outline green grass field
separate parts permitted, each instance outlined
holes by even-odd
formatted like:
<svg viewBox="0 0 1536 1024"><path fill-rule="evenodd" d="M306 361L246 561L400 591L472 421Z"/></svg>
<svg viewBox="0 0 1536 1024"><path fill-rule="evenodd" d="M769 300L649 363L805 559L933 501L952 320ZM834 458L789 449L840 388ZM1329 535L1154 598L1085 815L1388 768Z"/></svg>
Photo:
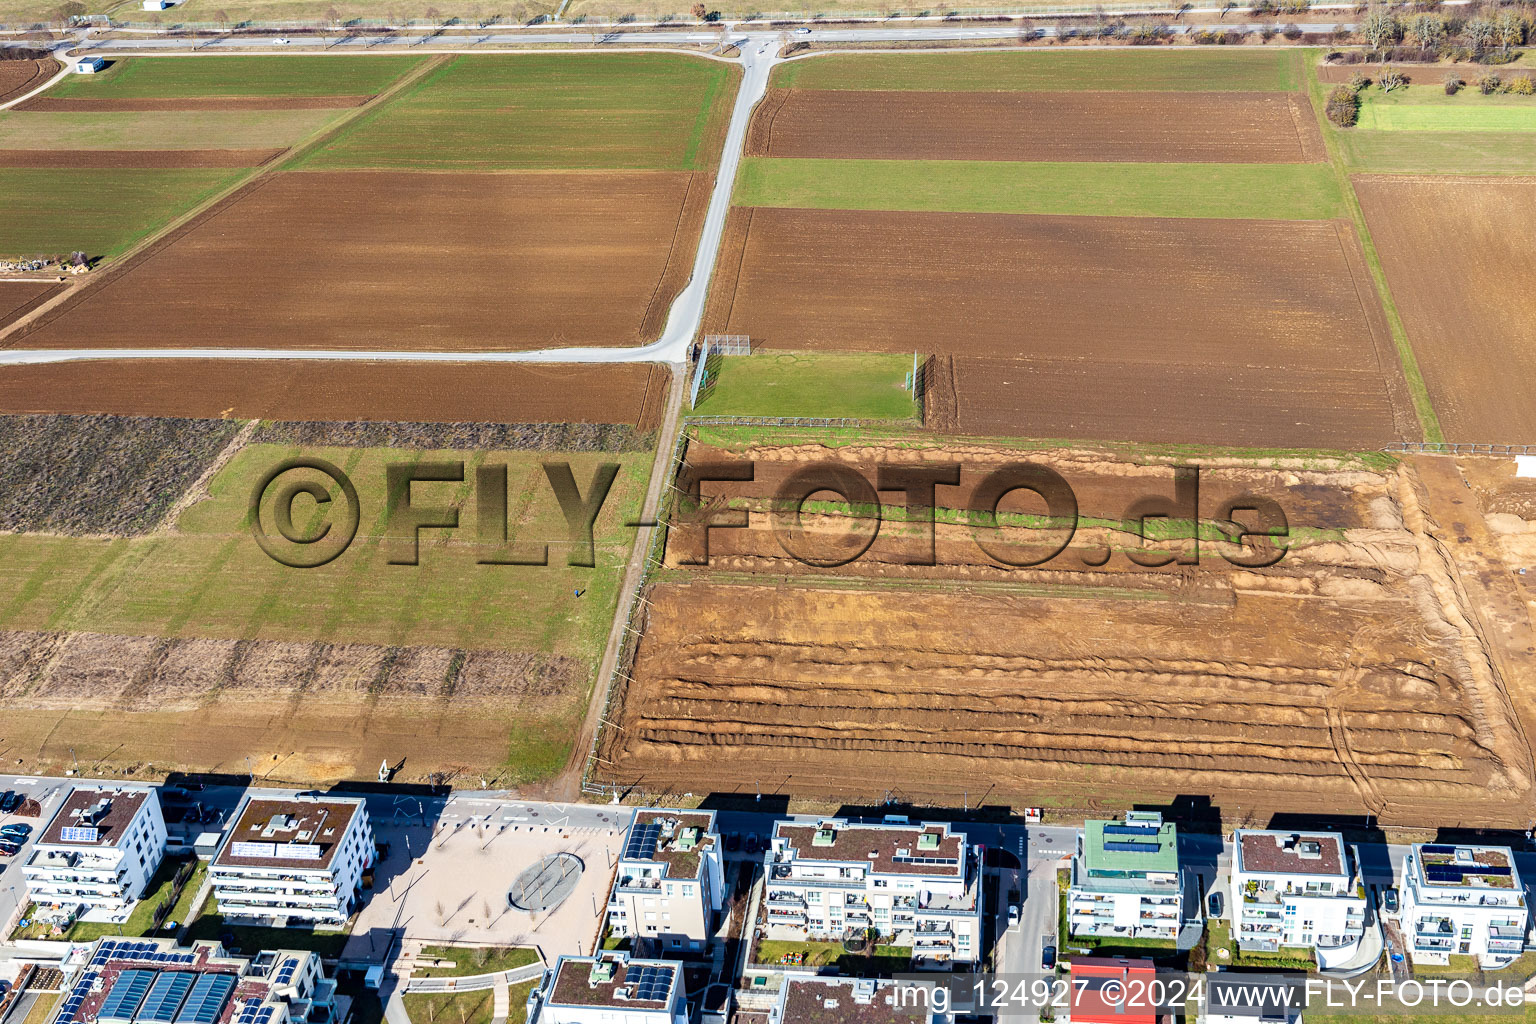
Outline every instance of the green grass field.
<svg viewBox="0 0 1536 1024"><path fill-rule="evenodd" d="M1280 165L1134 164L1106 164L748 158L743 162L733 201L739 205L809 208L1038 214L1301 219L1325 219L1340 215L1342 201L1336 177L1325 164Z"/></svg>
<svg viewBox="0 0 1536 1024"><path fill-rule="evenodd" d="M97 75L71 75L47 94L51 98L177 98L223 96L289 96L374 95L422 61L423 57L391 55L301 56L220 56L215 57L133 58L121 60Z"/></svg>
<svg viewBox="0 0 1536 1024"><path fill-rule="evenodd" d="M0 219L0 253L9 256L82 250L95 257L113 258L162 225L189 210L246 172L223 169L125 169L97 170L0 168L0 206L9 212Z"/></svg>
<svg viewBox="0 0 1536 1024"><path fill-rule="evenodd" d="M125 150L270 149L287 147L340 115L336 109L297 110L80 112L9 111L0 114L0 149L25 150Z"/></svg>
<svg viewBox="0 0 1536 1024"><path fill-rule="evenodd" d="M1415 103L1394 104L1370 102L1362 104L1357 131L1498 132L1527 132L1536 130L1536 104L1514 104L1466 105Z"/></svg>
<svg viewBox="0 0 1536 1024"><path fill-rule="evenodd" d="M725 63L672 54L634 54L587 56L534 54L490 57L462 56L449 62L357 122L304 162L309 167L474 170L628 169L703 170L715 165L739 72Z"/></svg>
<svg viewBox="0 0 1536 1024"><path fill-rule="evenodd" d="M940 54L841 54L794 61L777 67L771 84L777 87L808 89L960 91L1292 91L1305 82L1303 50L1207 50L1185 49L1109 50L1060 49L1017 52L959 52Z"/></svg>
<svg viewBox="0 0 1536 1024"><path fill-rule="evenodd" d="M414 967L412 977L431 978L464 977L511 970L539 962L539 956L536 950L526 947L486 947L424 946L418 954L418 960L433 958L454 961L455 967Z"/></svg>
<svg viewBox="0 0 1536 1024"><path fill-rule="evenodd" d="M714 388L696 409L699 415L814 417L903 420L920 417L920 412L904 384L913 362L911 356L879 354L772 353L740 357L724 357Z"/></svg>
<svg viewBox="0 0 1536 1024"><path fill-rule="evenodd" d="M461 460L465 453L420 453L375 449L304 449L332 461L350 475L359 490L364 519L349 551L325 567L300 571L276 564L255 544L247 525L247 501L259 476L291 450L269 444L243 448L212 482L211 497L185 511L176 534L127 539L91 539L19 534L0 536L0 628L89 630L127 635L194 636L474 647L595 657L605 639L633 534L621 525L636 513L650 464L647 455L491 453L469 461L465 478L473 482L475 460L506 462L513 488L508 507L520 513L524 540L551 541L550 567L477 565L472 498L452 542L440 531L425 532L418 566L388 565L384 544L384 464L410 458ZM565 523L539 464L545 460L569 461L583 490L597 462L619 461L623 467L597 525L597 570L566 566ZM469 494L470 483L416 485L415 501L438 504ZM571 600L574 588L589 588L581 601Z"/></svg>

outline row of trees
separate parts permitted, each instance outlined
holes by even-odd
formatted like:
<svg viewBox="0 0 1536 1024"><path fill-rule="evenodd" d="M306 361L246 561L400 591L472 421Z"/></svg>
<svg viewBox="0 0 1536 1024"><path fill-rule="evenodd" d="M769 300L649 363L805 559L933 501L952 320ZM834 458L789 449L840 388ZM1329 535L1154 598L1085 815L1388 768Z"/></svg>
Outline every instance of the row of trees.
<svg viewBox="0 0 1536 1024"><path fill-rule="evenodd" d="M1380 54L1401 43L1411 43L1425 56L1469 56L1481 60L1495 54L1508 59L1513 48L1524 44L1530 36L1532 22L1527 12L1513 8L1501 8L1463 13L1422 12L1403 14L1384 6L1371 6L1360 21L1360 34L1373 53Z"/></svg>

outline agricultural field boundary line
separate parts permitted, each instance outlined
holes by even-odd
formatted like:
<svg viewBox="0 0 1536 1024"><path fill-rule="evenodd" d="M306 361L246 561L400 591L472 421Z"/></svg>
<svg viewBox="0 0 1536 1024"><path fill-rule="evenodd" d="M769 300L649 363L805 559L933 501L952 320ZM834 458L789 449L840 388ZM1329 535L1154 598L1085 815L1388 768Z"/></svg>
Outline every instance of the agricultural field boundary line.
<svg viewBox="0 0 1536 1024"><path fill-rule="evenodd" d="M286 148L280 156L255 167L177 218L162 226L116 257L113 263L76 288L68 288L39 307L0 330L0 344L84 288L96 286L99 282L131 269L138 258L153 251L159 243L199 220L203 215L240 192L279 171L365 114L388 102L402 90L446 61L440 58L422 62L364 104L346 109L340 118L321 125L308 135ZM50 360L21 359L2 361L24 363ZM184 350L176 350L178 359ZM108 353L112 350L95 350Z"/></svg>

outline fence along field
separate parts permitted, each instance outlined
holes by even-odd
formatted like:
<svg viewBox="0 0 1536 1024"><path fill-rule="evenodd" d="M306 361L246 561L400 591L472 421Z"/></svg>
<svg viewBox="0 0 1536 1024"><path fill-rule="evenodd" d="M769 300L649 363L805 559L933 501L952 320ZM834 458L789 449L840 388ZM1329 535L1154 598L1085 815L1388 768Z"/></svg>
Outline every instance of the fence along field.
<svg viewBox="0 0 1536 1024"><path fill-rule="evenodd" d="M1529 382L1536 378L1536 353L1532 347L1531 325L1536 322L1536 295L1518 268L1526 258L1526 242L1536 231L1536 181L1525 179L1360 176L1354 180L1357 191L1412 345L1448 440L1536 444L1536 416L1529 397Z"/></svg>
<svg viewBox="0 0 1536 1024"><path fill-rule="evenodd" d="M1226 564L1206 541L1199 567L1139 570L1119 551L1132 540L1112 527L1133 497L1171 491L1169 458L1085 449L1022 450L977 441L913 449L914 438L865 438L825 449L798 433L727 445L771 471L757 484L706 484L705 497L732 493L731 506L751 508L751 529L715 531L709 567L684 566L689 532L673 523L667 553L669 569L650 590L643 632L614 724L600 739L598 780L654 793L692 789L707 764L714 792L767 792L819 801L894 798L949 806L964 797L1002 804L1049 800L1079 807L1201 792L1226 810L1373 813L1384 821L1524 824L1531 801L1532 771L1524 701L1535 681L1524 631L1478 633L1482 580L1509 587L1508 572L1492 581L1447 546L1420 498L1442 514L1465 490L1385 459L1212 456L1203 475L1205 509L1240 489L1294 498L1291 551L1271 570L1243 570ZM823 458L871 468L887 456L911 466L914 455L982 470L1021 458L1052 465L1071 482L1092 525L1061 556L1034 569L1012 569L981 554L959 512L968 499L941 488L936 567L903 565L911 531L899 526L871 561L815 571L787 558L768 528L765 499L779 475ZM858 524L831 510L808 517L809 537L838 538ZM1012 540L1031 534L1021 524L1004 528ZM1157 546L1176 553L1188 542L1164 541ZM1107 543L1111 560L1093 569Z"/></svg>
<svg viewBox="0 0 1536 1024"><path fill-rule="evenodd" d="M5 509L13 531L0 538L0 590L9 596L0 622L0 688L7 705L7 740L29 771L65 767L73 744L81 763L110 774L150 760L162 769L243 770L249 754L259 775L307 784L370 776L382 758L406 758L410 777L461 770L511 783L542 777L563 767L610 620L633 533L621 525L638 514L651 453L488 451L421 447L464 433L458 424L416 430L389 449L286 443L246 443L172 523L76 523L91 535L35 532L69 506L69 494L27 490L36 475L13 466ZM412 489L418 503L467 503L460 532L423 536L419 565L388 565L382 552L386 462L466 459L468 480L482 460L508 464L510 531L517 542L550 542L549 567L479 565L475 503L464 486L426 483ZM302 572L278 565L259 550L246 524L247 502L258 478L279 459L299 452L328 459L348 473L359 491L363 520L356 542L332 564ZM82 465L108 443L115 481L147 481L176 498L238 429L231 421L187 421L183 440L169 446L154 421L119 421L104 438L84 434L65 417L49 450L27 452L30 465ZM567 566L566 524L540 468L549 459L568 461L584 493L599 462L619 462L622 468L596 526L596 569ZM189 475L178 488L153 472L168 459ZM109 515L111 499L93 491L92 516ZM192 441L206 434L214 440L188 459Z"/></svg>

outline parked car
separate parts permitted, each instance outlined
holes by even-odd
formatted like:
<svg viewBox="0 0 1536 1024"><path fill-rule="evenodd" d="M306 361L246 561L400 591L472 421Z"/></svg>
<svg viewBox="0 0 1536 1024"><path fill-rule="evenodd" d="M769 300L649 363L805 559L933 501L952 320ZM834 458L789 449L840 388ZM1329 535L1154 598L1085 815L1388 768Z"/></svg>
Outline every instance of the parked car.
<svg viewBox="0 0 1536 1024"><path fill-rule="evenodd" d="M0 813L12 813L22 804L23 800L22 795L14 791L7 790L0 798Z"/></svg>
<svg viewBox="0 0 1536 1024"><path fill-rule="evenodd" d="M741 846L741 837L739 833L731 832L725 836L725 847L728 852L735 852L739 850Z"/></svg>
<svg viewBox="0 0 1536 1024"><path fill-rule="evenodd" d="M274 44L279 45L290 45L290 40L286 38L277 38L273 40Z"/></svg>
<svg viewBox="0 0 1536 1024"><path fill-rule="evenodd" d="M23 840L32 833L32 826L24 823L10 823L0 828L0 837L4 837L8 838L14 836L19 840Z"/></svg>
<svg viewBox="0 0 1536 1024"><path fill-rule="evenodd" d="M1221 891L1212 891L1208 897L1208 918L1217 919L1221 917L1224 905L1223 897Z"/></svg>
<svg viewBox="0 0 1536 1024"><path fill-rule="evenodd" d="M1057 953L1056 946L1049 944L1043 945L1042 956L1042 969L1047 970L1054 970L1056 965Z"/></svg>
<svg viewBox="0 0 1536 1024"><path fill-rule="evenodd" d="M1396 914L1399 909L1398 891L1394 888L1388 888L1382 891L1382 907L1385 912L1391 914Z"/></svg>
<svg viewBox="0 0 1536 1024"><path fill-rule="evenodd" d="M1017 927L1020 921L1020 909L1017 904L1011 904L1008 909L1008 920L1010 928Z"/></svg>
<svg viewBox="0 0 1536 1024"><path fill-rule="evenodd" d="M799 27L794 30L796 34L809 34L812 30L808 27Z"/></svg>
<svg viewBox="0 0 1536 1024"><path fill-rule="evenodd" d="M0 840L0 856L13 856L19 852L21 848L19 844L9 842Z"/></svg>

